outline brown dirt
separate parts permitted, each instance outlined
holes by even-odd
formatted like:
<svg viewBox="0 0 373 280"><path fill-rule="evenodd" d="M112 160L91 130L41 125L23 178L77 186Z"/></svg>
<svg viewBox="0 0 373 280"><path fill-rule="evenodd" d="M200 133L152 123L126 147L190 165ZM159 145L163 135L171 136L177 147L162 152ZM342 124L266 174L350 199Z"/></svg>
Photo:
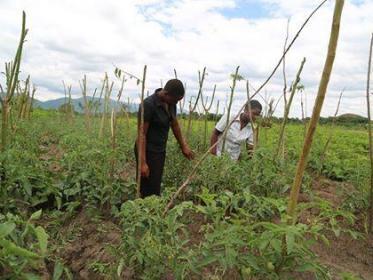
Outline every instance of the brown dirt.
<svg viewBox="0 0 373 280"><path fill-rule="evenodd" d="M73 235L73 240L67 243L59 254L59 255L63 260L65 265L69 267L74 276L74 279L104 279L105 277L94 271L93 266L94 263L103 264L103 265L112 264L119 261L110 252L110 246L117 246L120 244L121 232L119 228L112 221L98 220L94 220L88 216L86 212L83 211L67 225L68 226L62 230L67 232L64 232L63 236L71 234Z"/></svg>
<svg viewBox="0 0 373 280"><path fill-rule="evenodd" d="M346 233L342 233L338 238L331 234L326 235L330 243L329 245L322 242L316 244L311 248L319 257L320 262L328 267L332 274L332 279L338 280L343 279L340 275L347 272L366 280L373 280L373 235L366 235L356 240ZM323 176L319 177L315 176L312 185L312 189L316 195L330 202L335 206L338 206L342 203L346 193L354 190L354 186L350 183L333 181ZM364 232L363 222L358 213L356 222L352 229L360 232ZM303 214L300 219L304 222L310 217L315 214L312 210ZM304 193L299 196L299 202L310 202L310 197ZM300 279L314 279L307 276Z"/></svg>
<svg viewBox="0 0 373 280"><path fill-rule="evenodd" d="M322 243L315 244L312 249L320 258L320 262L330 268L334 279L340 279L339 274L343 272L348 272L365 280L373 280L373 235L368 236L364 239L355 240L346 234L342 234L338 239L334 236L328 236L330 242L329 246Z"/></svg>
<svg viewBox="0 0 373 280"><path fill-rule="evenodd" d="M204 236L203 232L201 231L201 227L206 224L205 218L203 214L197 213L193 213L193 212L190 214L186 213L186 216L189 216L189 222L190 223L186 224L188 232L189 232L189 240L188 245L198 245L202 240Z"/></svg>
<svg viewBox="0 0 373 280"><path fill-rule="evenodd" d="M61 159L63 158L64 152L58 145L57 143L50 143L47 136L43 136L39 141L40 141L39 150L41 151L41 155L39 157L40 160L46 162L48 170L53 173L58 173L62 171L62 168L60 164Z"/></svg>

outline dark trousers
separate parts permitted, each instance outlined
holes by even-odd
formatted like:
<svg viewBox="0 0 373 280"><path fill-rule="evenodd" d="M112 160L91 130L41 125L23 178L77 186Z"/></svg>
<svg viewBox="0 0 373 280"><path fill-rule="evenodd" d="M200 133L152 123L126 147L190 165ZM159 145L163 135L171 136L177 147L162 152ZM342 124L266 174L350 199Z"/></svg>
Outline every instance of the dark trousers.
<svg viewBox="0 0 373 280"><path fill-rule="evenodd" d="M149 177L145 178L146 177L141 177L140 189L140 193L142 198L153 195L160 195L161 182L164 168L165 161L165 157L166 153L161 151L160 153L156 152L146 151L146 161L150 172ZM138 152L135 144L134 150L136 159L136 166L138 166ZM136 179L138 175L137 172L137 167L136 170Z"/></svg>

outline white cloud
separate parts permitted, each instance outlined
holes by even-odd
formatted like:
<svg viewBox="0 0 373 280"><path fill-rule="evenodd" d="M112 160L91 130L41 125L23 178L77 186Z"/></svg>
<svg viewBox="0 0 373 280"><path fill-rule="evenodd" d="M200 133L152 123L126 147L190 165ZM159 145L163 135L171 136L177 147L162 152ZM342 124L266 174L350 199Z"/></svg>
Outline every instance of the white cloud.
<svg viewBox="0 0 373 280"><path fill-rule="evenodd" d="M240 64L240 73L250 80L254 87L258 87L269 74L282 53L287 18L291 16L290 38L319 1L258 0L256 4L261 4L270 12L266 18L229 18L224 15L224 8L239 8L240 1L228 0L154 0L102 1L98 0L64 1L30 0L1 0L0 36L2 43L0 47L0 62L9 61L14 54L19 35L21 11L25 10L27 14L27 25L30 30L25 47L25 54L22 66L23 76L29 74L38 86L37 97L43 100L63 96L62 79L73 85L73 91L78 97L79 91L78 81L87 73L89 90L93 94L94 88L99 87L105 71L113 77L114 64L141 77L144 63L148 65L147 86L151 91L160 86L161 82L173 77L173 68L177 69L179 78L187 83L187 99L197 91L198 70L206 66L208 73L205 85L206 95L210 95L214 84L217 84L217 96L223 104L229 92L229 76ZM342 21L339 45L328 93L322 115L330 115L334 113L339 92L346 86L345 96L341 105L341 111L366 115L364 98L369 37L373 29L373 1L368 0L356 2L346 1ZM302 75L302 81L306 89L308 113L311 113L326 53L334 2L330 0L313 18L303 32L287 57L287 77L289 85L294 76L304 55L307 59ZM277 99L282 91L282 75L280 70L266 87L267 95ZM124 94L135 100L140 90L134 80L128 80ZM245 83L240 81L237 88L234 108L246 98ZM299 117L301 113L299 96L296 96L291 114ZM276 115L283 114L281 102Z"/></svg>

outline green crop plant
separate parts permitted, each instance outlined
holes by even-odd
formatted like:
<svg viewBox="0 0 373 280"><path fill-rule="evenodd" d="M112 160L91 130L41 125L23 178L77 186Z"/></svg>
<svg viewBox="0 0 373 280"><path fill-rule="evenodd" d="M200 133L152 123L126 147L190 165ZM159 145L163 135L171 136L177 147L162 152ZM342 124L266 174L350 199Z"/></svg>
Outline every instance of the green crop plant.
<svg viewBox="0 0 373 280"><path fill-rule="evenodd" d="M37 226L33 223L40 218L42 211L40 210L33 213L27 221L25 221L20 217L9 213L5 215L0 215L0 271L3 271L5 279L11 279L15 278L20 279L30 279L36 276L32 273L31 268L37 268L41 266L45 266L43 258L46 258L48 242L48 235L41 226Z"/></svg>

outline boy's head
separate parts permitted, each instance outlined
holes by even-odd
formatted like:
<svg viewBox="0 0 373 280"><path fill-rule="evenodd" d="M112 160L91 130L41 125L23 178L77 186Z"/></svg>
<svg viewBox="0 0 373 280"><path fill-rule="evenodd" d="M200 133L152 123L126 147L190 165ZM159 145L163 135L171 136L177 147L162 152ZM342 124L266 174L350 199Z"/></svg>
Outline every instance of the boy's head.
<svg viewBox="0 0 373 280"><path fill-rule="evenodd" d="M250 102L245 104L244 112L247 117L253 121L255 121L257 117L261 115L262 107L261 103L259 101L255 100L250 100Z"/></svg>
<svg viewBox="0 0 373 280"><path fill-rule="evenodd" d="M184 97L185 91L184 87L181 81L177 79L170 79L165 85L163 89L164 93L164 101L169 104L175 104L179 101Z"/></svg>

